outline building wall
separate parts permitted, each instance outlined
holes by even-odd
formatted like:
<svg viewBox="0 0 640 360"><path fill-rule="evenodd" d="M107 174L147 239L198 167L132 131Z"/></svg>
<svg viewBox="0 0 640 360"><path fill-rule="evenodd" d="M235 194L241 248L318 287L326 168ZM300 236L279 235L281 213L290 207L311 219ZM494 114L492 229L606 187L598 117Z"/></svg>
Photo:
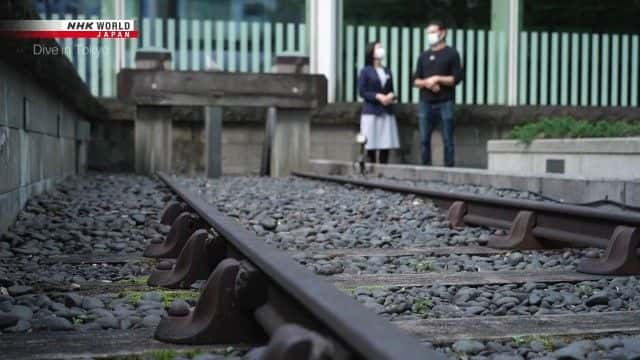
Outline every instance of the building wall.
<svg viewBox="0 0 640 360"><path fill-rule="evenodd" d="M4 232L30 197L34 195L50 189L60 180L67 176L85 171L87 164L87 144L90 134L89 124L29 77L16 71L4 62L0 61L0 233Z"/></svg>
<svg viewBox="0 0 640 360"><path fill-rule="evenodd" d="M494 139L502 139L513 126L532 121L544 116L572 116L576 118L595 121L602 120L640 121L640 108L597 107L593 108L556 106L552 107L520 106L516 107L498 106L461 106L456 107L456 126L455 130L456 166L474 168L487 168L487 141ZM264 138L266 109L249 107L245 108L226 108L224 112L222 157L224 174L255 174L259 172ZM315 111L311 119L311 134L310 155L311 159L327 159L345 161L355 161L360 151L354 140L359 130L359 103L335 103ZM133 171L133 152L128 150L133 149L133 108L125 111L113 101L103 101L112 117L120 120L103 124L93 123L95 137L92 138L92 147L101 151L90 152L89 167L101 170ZM204 139L202 111L195 107L173 108L172 143L174 156L172 160L173 171L182 174L202 174L204 170ZM397 105L397 118L399 125L401 149L392 153L390 161L394 163L420 164L420 147L415 104ZM432 136L432 157L434 165L443 165L443 147L439 128L437 127ZM114 168L95 166L112 160L114 156L119 159L119 164L132 164L127 168ZM118 126L112 130L109 126Z"/></svg>

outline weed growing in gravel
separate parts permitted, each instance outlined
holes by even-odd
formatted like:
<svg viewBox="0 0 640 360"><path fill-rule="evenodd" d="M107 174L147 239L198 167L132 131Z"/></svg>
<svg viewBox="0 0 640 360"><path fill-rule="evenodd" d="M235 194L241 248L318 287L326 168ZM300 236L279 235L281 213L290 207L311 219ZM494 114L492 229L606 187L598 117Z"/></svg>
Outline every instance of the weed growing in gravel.
<svg viewBox="0 0 640 360"><path fill-rule="evenodd" d="M579 284L581 285L577 285L576 288L579 292L586 295L586 296L590 296L592 295L594 291L592 287L589 285L583 284Z"/></svg>
<svg viewBox="0 0 640 360"><path fill-rule="evenodd" d="M148 280L148 276L138 276L140 277L128 278L130 279L125 279L118 281L118 283L132 285L146 285Z"/></svg>
<svg viewBox="0 0 640 360"><path fill-rule="evenodd" d="M414 266L416 272L428 272L435 271L436 269L433 262L431 261L423 261L416 263Z"/></svg>
<svg viewBox="0 0 640 360"><path fill-rule="evenodd" d="M157 290L156 292L162 296L162 300L165 307L169 307L174 300L179 299L187 301L188 300L196 300L200 293L196 290ZM137 305L146 291L122 291L119 296L121 298L127 298L128 302L133 305Z"/></svg>
<svg viewBox="0 0 640 360"><path fill-rule="evenodd" d="M133 305L137 305L138 303L141 299L143 292L137 291L125 291L120 294L121 299L122 298L127 298L128 302Z"/></svg>
<svg viewBox="0 0 640 360"><path fill-rule="evenodd" d="M73 317L72 322L75 325L80 325L85 323L87 319L88 318L84 315L80 315L80 316Z"/></svg>
<svg viewBox="0 0 640 360"><path fill-rule="evenodd" d="M430 309L432 308L433 304L432 300L429 298L420 298L415 300L412 307L412 311L421 315L425 318L427 316Z"/></svg>
<svg viewBox="0 0 640 360"><path fill-rule="evenodd" d="M549 336L512 336L512 341L515 345L519 346L528 345L535 341L541 342L543 344L545 351L552 351L554 348L554 341L553 337Z"/></svg>
<svg viewBox="0 0 640 360"><path fill-rule="evenodd" d="M173 301L177 299L188 301L186 300L195 300L199 297L199 292L195 290L164 290L159 292L163 298L163 302L166 307L170 306Z"/></svg>
<svg viewBox="0 0 640 360"><path fill-rule="evenodd" d="M157 360L173 360L177 355L176 351L172 350L156 350L150 353L150 359Z"/></svg>

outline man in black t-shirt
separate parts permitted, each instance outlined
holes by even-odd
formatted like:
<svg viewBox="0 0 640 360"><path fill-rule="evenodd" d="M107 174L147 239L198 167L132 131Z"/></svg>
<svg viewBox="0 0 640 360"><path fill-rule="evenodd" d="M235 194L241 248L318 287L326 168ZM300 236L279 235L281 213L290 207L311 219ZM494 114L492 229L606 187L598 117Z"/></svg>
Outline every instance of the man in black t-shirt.
<svg viewBox="0 0 640 360"><path fill-rule="evenodd" d="M424 165L431 165L431 135L438 115L442 122L442 135L444 146L444 160L445 166L454 166L455 154L454 149L454 103L455 87L463 78L463 70L458 52L445 44L446 29L441 22L432 21L427 28L427 39L431 48L421 54L417 62L416 70L414 74L414 86L420 89L420 100L418 117L421 145L421 160Z"/></svg>

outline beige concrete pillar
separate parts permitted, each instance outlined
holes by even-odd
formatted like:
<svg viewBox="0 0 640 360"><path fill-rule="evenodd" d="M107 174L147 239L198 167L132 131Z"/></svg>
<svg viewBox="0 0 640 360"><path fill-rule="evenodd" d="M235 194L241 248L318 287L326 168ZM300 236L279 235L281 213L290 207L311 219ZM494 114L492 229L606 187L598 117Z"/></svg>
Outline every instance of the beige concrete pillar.
<svg viewBox="0 0 640 360"><path fill-rule="evenodd" d="M169 172L171 169L172 147L172 134L171 107L165 106L138 106L135 124L135 169L137 173L144 174L152 174L158 171L164 171Z"/></svg>
<svg viewBox="0 0 640 360"><path fill-rule="evenodd" d="M272 136L273 136L271 149L270 168L271 176L277 177L288 176L293 170L306 171L309 166L310 142L310 111L302 109L275 109L276 118Z"/></svg>

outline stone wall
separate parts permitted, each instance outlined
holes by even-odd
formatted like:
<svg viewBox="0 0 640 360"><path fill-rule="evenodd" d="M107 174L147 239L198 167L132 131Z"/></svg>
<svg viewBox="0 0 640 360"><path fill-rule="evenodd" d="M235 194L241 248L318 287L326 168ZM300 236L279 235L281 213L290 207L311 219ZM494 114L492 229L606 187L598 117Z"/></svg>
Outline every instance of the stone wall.
<svg viewBox="0 0 640 360"><path fill-rule="evenodd" d="M544 116L567 115L590 120L620 120L635 121L640 120L640 109L632 108L535 107L529 106L507 107L503 106L457 106L455 139L456 145L456 164L461 167L487 168L486 144L489 140L503 138L512 127ZM259 172L265 124L266 108L224 108L223 140L223 174L255 174ZM335 103L313 112L311 127L311 158L352 161L358 156L359 148L355 143L355 137L359 130L359 103ZM196 107L178 107L173 109L173 170L178 173L193 174L204 173L204 143L202 110ZM391 162L396 163L416 164L420 163L419 138L417 127L415 105L400 105L396 108L401 140L401 149L391 154ZM109 109L111 117L120 120L126 119L133 125L133 108L125 108L112 100L102 100ZM443 161L441 134L437 128L433 135L432 144L434 165L441 165ZM130 141L132 137L119 136L112 139L121 143L111 143L111 149L132 148ZM104 169L94 165L110 155L106 148L90 157L90 167ZM133 164L133 158L121 163ZM133 171L133 165L128 170Z"/></svg>
<svg viewBox="0 0 640 360"><path fill-rule="evenodd" d="M17 72L5 62L0 61L0 234L13 222L16 215L32 195L48 190L54 186L57 181L69 175L85 171L87 164L87 142L90 136L89 123L83 120L79 114L62 103L58 98L42 87L33 79Z"/></svg>

